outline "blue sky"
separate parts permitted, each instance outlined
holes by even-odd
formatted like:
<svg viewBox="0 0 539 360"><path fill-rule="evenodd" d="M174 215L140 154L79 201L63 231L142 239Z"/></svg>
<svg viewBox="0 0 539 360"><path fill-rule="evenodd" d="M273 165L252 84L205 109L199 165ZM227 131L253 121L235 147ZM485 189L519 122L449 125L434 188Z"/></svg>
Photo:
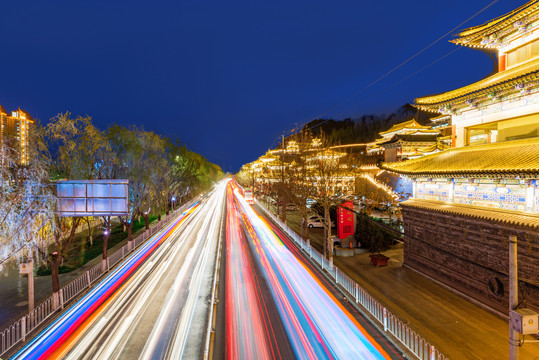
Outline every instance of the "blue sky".
<svg viewBox="0 0 539 360"><path fill-rule="evenodd" d="M235 171L243 164L253 160L276 144L281 133L318 116L341 118L372 114L389 113L417 97L450 90L480 79L492 71L493 65L487 54L477 50L462 48L402 83L395 84L455 49L448 36L371 87L365 88L386 73L492 2L488 0L473 1L455 0L451 2L419 0L399 1L202 1L109 1L8 1L0 5L0 41L2 45L0 103L8 110L20 107L44 122L61 112L92 116L96 124L104 129L113 123L139 125L164 135L178 138L192 150L202 154L228 171ZM478 25L522 5L525 1L499 0L462 27ZM335 106L355 93L359 93L340 106Z"/></svg>

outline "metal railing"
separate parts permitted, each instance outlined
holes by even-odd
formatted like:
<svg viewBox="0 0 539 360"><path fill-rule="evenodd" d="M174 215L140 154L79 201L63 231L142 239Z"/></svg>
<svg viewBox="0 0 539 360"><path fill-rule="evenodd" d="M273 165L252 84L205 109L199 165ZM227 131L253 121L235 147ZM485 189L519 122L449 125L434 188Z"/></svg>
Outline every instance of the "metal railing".
<svg viewBox="0 0 539 360"><path fill-rule="evenodd" d="M20 342L26 340L26 336L42 324L53 315L64 309L64 306L83 292L88 289L112 268L122 261L144 242L157 232L161 230L169 221L179 215L196 201L196 199L185 204L173 212L166 216L156 224L135 238L132 242L127 244L108 256L105 268L102 261L100 262L60 289L56 297L52 295L38 305L29 313L25 315L20 319L0 332L0 356L2 356Z"/></svg>
<svg viewBox="0 0 539 360"><path fill-rule="evenodd" d="M310 258L314 264L318 265L321 269L326 271L335 282L339 286L343 289L345 294L349 295L349 299L353 300L360 305L380 323L385 331L390 333L413 354L420 360L449 360L449 358L443 354L431 344L413 330L404 322L391 312L348 276L338 268L334 266L321 254L316 250L305 240L298 235L280 219L271 212L260 202L256 201L259 206L269 218L271 218Z"/></svg>

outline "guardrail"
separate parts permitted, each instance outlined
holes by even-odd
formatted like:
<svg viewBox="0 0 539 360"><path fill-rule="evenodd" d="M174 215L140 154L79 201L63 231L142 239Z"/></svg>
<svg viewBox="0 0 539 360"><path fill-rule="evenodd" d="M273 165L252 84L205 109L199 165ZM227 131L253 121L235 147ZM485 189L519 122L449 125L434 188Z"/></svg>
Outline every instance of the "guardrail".
<svg viewBox="0 0 539 360"><path fill-rule="evenodd" d="M413 354L420 360L450 360L431 344L413 330L406 324L373 297L337 267L332 265L325 257L316 250L310 246L309 242L299 236L281 220L270 211L261 203L261 202L255 201L266 215L274 221L313 261L313 263L319 265L321 269L326 271L335 282L338 285L358 304L360 305L379 322L383 326L384 330L390 333Z"/></svg>
<svg viewBox="0 0 539 360"><path fill-rule="evenodd" d="M89 288L112 268L124 259L144 242L161 229L172 219L179 215L195 202L197 198L185 204L165 217L151 228L135 238L132 242L125 245L110 255L107 259L105 270L102 262L100 262L60 289L56 299L52 295L42 302L29 313L2 331L0 333L0 356L2 356L20 342L26 340L26 336L33 331L53 315L64 309L65 305L75 298L85 290Z"/></svg>

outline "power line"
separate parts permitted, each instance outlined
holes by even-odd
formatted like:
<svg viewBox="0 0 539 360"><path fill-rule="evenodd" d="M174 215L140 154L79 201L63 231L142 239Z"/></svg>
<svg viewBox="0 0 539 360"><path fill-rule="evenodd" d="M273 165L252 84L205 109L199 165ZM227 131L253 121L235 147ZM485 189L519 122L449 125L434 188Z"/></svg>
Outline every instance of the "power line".
<svg viewBox="0 0 539 360"><path fill-rule="evenodd" d="M463 48L458 47L453 50L434 61L418 70L406 77L400 80L376 94L370 97L365 99L359 103L351 106L344 110L338 114L339 116L344 114L354 107L362 104L366 102L383 94L391 89L416 75L442 60L459 50Z"/></svg>
<svg viewBox="0 0 539 360"><path fill-rule="evenodd" d="M359 90L336 105L320 114L314 117L313 119L318 119L323 116L344 104L383 79L419 55L440 41L448 35L462 26L480 14L499 1L500 0L493 0L493 1L459 24L419 51L383 75L368 85ZM328 121L328 119L314 126L312 128L319 126Z"/></svg>

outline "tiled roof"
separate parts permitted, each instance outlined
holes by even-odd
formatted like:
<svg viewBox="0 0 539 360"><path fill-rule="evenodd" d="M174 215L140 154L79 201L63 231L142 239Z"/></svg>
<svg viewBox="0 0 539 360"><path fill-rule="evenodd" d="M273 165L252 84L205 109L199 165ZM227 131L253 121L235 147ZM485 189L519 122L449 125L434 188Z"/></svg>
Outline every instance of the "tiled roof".
<svg viewBox="0 0 539 360"><path fill-rule="evenodd" d="M518 31L518 27L514 28L513 24L524 19L539 8L539 0L532 0L512 11L495 19L489 21L485 24L465 29L461 31L456 39L452 40L454 43L466 46L473 46L477 47L481 45L482 39L503 30L506 32Z"/></svg>
<svg viewBox="0 0 539 360"><path fill-rule="evenodd" d="M411 207L451 214L455 214L477 220L489 220L503 225L518 226L535 230L539 230L539 214L528 213L501 209L494 209L476 206L436 201L415 199L411 199L401 203L401 207Z"/></svg>
<svg viewBox="0 0 539 360"><path fill-rule="evenodd" d="M458 175L520 174L539 174L539 138L529 139L467 147L453 148L428 156L403 162L383 163L381 168L401 174L422 176L427 175L437 176Z"/></svg>
<svg viewBox="0 0 539 360"><path fill-rule="evenodd" d="M519 66L500 72L474 83L451 91L440 94L418 98L414 101L419 107L424 106L440 104L452 100L459 98L460 101L464 101L469 97L475 97L486 92L497 91L501 90L506 87L510 87L539 78L539 57Z"/></svg>
<svg viewBox="0 0 539 360"><path fill-rule="evenodd" d="M384 146L382 145L394 143L399 141L408 142L430 142L435 143L437 140L437 135L435 134L421 134L417 135L409 134L396 134L389 140L381 143L378 145Z"/></svg>
<svg viewBox="0 0 539 360"><path fill-rule="evenodd" d="M382 132L379 133L380 135L390 133L392 132L401 130L405 128L418 129L430 129L430 127L428 126L423 126L418 123L417 123L415 119L413 119L408 121L396 124L393 125L389 130Z"/></svg>

